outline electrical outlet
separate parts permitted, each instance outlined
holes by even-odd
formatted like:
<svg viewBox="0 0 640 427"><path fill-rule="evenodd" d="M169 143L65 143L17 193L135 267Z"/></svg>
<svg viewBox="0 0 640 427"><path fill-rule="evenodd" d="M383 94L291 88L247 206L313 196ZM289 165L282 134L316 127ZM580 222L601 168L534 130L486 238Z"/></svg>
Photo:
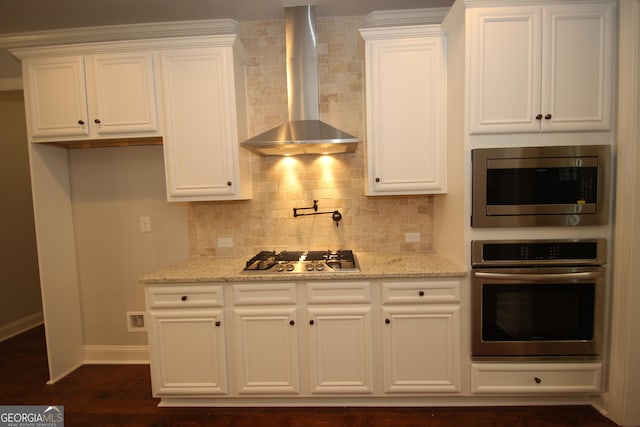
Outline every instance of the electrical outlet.
<svg viewBox="0 0 640 427"><path fill-rule="evenodd" d="M146 216L143 216L139 218L140 226L140 232L146 233L151 232L151 222L150 217Z"/></svg>
<svg viewBox="0 0 640 427"><path fill-rule="evenodd" d="M218 247L223 248L230 248L234 246L233 239L232 237L220 237L222 238L218 238Z"/></svg>
<svg viewBox="0 0 640 427"><path fill-rule="evenodd" d="M133 332L146 331L145 312L127 312L127 326L129 332Z"/></svg>
<svg viewBox="0 0 640 427"><path fill-rule="evenodd" d="M419 242L420 240L420 233L418 232L414 232L416 233L405 233L405 242Z"/></svg>

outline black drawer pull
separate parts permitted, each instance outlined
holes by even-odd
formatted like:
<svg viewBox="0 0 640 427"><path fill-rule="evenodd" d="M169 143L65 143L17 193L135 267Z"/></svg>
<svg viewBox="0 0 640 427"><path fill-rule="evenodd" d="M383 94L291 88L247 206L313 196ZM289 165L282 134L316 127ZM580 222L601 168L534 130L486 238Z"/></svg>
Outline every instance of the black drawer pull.
<svg viewBox="0 0 640 427"><path fill-rule="evenodd" d="M422 290L421 289L418 293L420 297L424 296L425 294L426 293Z"/></svg>
<svg viewBox="0 0 640 427"><path fill-rule="evenodd" d="M385 324L390 324L391 322L391 320L387 318L386 320L385 318Z"/></svg>
<svg viewBox="0 0 640 427"><path fill-rule="evenodd" d="M216 327L220 327L221 326L221 322L220 321L216 321L215 324Z"/></svg>
<svg viewBox="0 0 640 427"><path fill-rule="evenodd" d="M314 325L315 323L315 322L312 318L309 322L310 325Z"/></svg>
<svg viewBox="0 0 640 427"><path fill-rule="evenodd" d="M185 295L183 295L181 298L182 301L185 301L189 298Z"/></svg>
<svg viewBox="0 0 640 427"><path fill-rule="evenodd" d="M538 384L539 384L543 381L538 377L534 377L534 381Z"/></svg>
<svg viewBox="0 0 640 427"><path fill-rule="evenodd" d="M295 325L295 321L294 320L290 320L289 324L292 326Z"/></svg>

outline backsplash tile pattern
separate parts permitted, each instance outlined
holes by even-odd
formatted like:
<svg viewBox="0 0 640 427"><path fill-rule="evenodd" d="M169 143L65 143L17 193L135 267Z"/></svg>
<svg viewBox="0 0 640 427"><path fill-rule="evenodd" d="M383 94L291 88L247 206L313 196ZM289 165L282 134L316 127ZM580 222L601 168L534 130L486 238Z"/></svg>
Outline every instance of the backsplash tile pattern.
<svg viewBox="0 0 640 427"><path fill-rule="evenodd" d="M246 201L189 203L190 254L192 258L212 256L249 256L260 250L331 249L348 248L356 251L429 252L433 250L433 196L364 197L364 141L355 153L330 156L266 157L252 156L253 200ZM320 107L321 119L364 140L365 133L364 92L364 44L357 30L365 25L363 17L317 18ZM247 72L249 135L255 135L278 125L287 120L284 20L245 22L241 24L241 37L251 56ZM337 227L329 214L293 218L293 207L311 207L317 199L320 213L338 210L344 216ZM232 237L235 245L231 248L218 248L219 237ZM405 242L405 233L420 233L420 242Z"/></svg>

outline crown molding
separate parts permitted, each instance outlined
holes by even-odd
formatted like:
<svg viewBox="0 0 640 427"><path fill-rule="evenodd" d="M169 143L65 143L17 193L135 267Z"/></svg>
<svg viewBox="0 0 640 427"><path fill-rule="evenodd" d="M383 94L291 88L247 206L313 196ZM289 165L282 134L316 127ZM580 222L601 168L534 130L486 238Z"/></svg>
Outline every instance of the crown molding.
<svg viewBox="0 0 640 427"><path fill-rule="evenodd" d="M231 19L213 19L211 20L179 21L167 22L117 25L73 28L19 33L11 33L0 35L0 48L22 48L40 46L130 40L176 37L238 34L239 28L239 23Z"/></svg>
<svg viewBox="0 0 640 427"><path fill-rule="evenodd" d="M439 8L409 9L402 10L378 11L372 12L365 16L365 27L399 26L408 25L419 25L440 24L450 9L449 7L441 7Z"/></svg>

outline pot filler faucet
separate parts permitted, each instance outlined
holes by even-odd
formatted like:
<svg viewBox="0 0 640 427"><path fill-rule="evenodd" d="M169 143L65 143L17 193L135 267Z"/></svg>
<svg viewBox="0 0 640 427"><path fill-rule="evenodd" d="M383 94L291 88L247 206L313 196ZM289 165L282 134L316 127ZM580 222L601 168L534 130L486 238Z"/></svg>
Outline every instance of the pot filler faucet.
<svg viewBox="0 0 640 427"><path fill-rule="evenodd" d="M323 212L318 212L318 200L313 200L313 206L309 207L293 208L293 214L294 218L300 216L320 215L325 214L332 214L332 218L335 222L337 227L339 226L339 222L342 218L342 214L337 210L330 212L327 211ZM310 213L297 213L301 210L314 210Z"/></svg>

